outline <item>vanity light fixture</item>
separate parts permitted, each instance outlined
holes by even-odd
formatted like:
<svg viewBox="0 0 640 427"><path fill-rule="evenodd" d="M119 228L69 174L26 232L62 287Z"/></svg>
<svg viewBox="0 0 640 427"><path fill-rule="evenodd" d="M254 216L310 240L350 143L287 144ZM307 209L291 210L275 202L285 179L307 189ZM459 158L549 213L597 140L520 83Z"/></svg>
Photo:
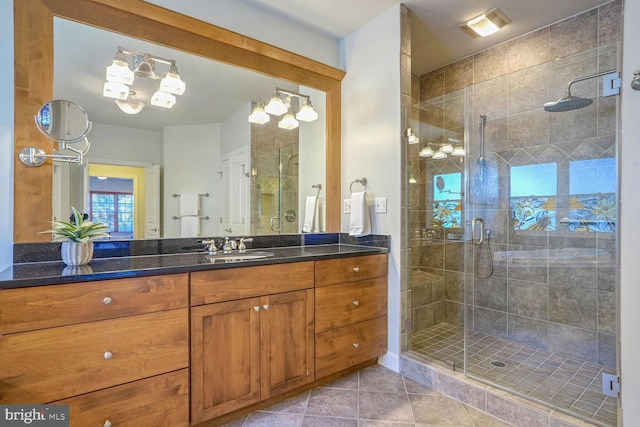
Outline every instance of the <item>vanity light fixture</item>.
<svg viewBox="0 0 640 427"><path fill-rule="evenodd" d="M266 106L261 100L256 104L248 118L249 123L263 124L269 122L269 115L281 116L284 115L283 119L278 124L279 127L285 129L294 129L299 127L299 121L311 122L318 119L318 114L314 109L308 95L298 93L276 88L274 95ZM298 112L294 115L290 110L292 97L300 98L302 104ZM287 95L283 101L282 97L283 95Z"/></svg>
<svg viewBox="0 0 640 427"><path fill-rule="evenodd" d="M415 134L411 128L407 128L405 135L406 134L408 144L415 144L419 143L419 139Z"/></svg>
<svg viewBox="0 0 640 427"><path fill-rule="evenodd" d="M264 107L264 103L261 99L256 105L248 119L249 123L262 124L266 123L270 121L270 116L265 111Z"/></svg>
<svg viewBox="0 0 640 427"><path fill-rule="evenodd" d="M457 147L454 147L452 152L452 156L461 157L465 156L466 153L463 147L459 146L455 146Z"/></svg>
<svg viewBox="0 0 640 427"><path fill-rule="evenodd" d="M285 114L282 120L278 123L278 127L284 129L291 130L299 127L299 123L293 115L291 112Z"/></svg>
<svg viewBox="0 0 640 427"><path fill-rule="evenodd" d="M412 176L410 176L409 181L410 184L416 184L417 182L417 180Z"/></svg>
<svg viewBox="0 0 640 427"><path fill-rule="evenodd" d="M458 25L460 29L461 29L472 37L485 37L495 33L512 21L498 8L494 8L486 12Z"/></svg>
<svg viewBox="0 0 640 427"><path fill-rule="evenodd" d="M447 158L447 154L440 149L434 153L432 157L434 159L438 160Z"/></svg>
<svg viewBox="0 0 640 427"><path fill-rule="evenodd" d="M129 86L133 84L135 76L158 80L161 80L158 88L151 98L151 105L167 108L171 108L176 103L176 95L181 95L185 92L186 84L180 77L175 60L160 57L119 46L112 64L107 67L106 76L106 81L103 88L103 96L123 101L117 104L126 114L137 114L144 106L143 102L131 99ZM157 73L158 64L168 66L168 71L163 75ZM129 56L134 66L133 71L129 66ZM132 91L132 96L136 93Z"/></svg>
<svg viewBox="0 0 640 427"><path fill-rule="evenodd" d="M452 144L448 143L445 143L440 146L440 151L441 151L446 154L450 154L453 152L453 148Z"/></svg>
<svg viewBox="0 0 640 427"><path fill-rule="evenodd" d="M124 113L133 115L139 113L146 106L143 102L138 100L134 98L137 92L134 91L130 90L128 98L126 100L116 99L115 102L118 106Z"/></svg>
<svg viewBox="0 0 640 427"><path fill-rule="evenodd" d="M434 153L431 147L427 146L423 148L422 148L418 155L421 157L432 157Z"/></svg>

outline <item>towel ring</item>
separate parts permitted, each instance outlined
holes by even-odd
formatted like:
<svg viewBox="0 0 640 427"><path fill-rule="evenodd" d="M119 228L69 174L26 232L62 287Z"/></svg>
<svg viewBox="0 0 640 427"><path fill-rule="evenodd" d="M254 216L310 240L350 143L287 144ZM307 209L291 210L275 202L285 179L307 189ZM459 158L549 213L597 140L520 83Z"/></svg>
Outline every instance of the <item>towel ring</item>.
<svg viewBox="0 0 640 427"><path fill-rule="evenodd" d="M318 197L322 188L322 184L318 183L320 184L314 185L312 185L312 188L315 188L317 190L316 197Z"/></svg>
<svg viewBox="0 0 640 427"><path fill-rule="evenodd" d="M350 193L353 193L352 187L354 183L358 183L362 185L366 191L367 182L367 178L363 177L364 178L356 179L350 184Z"/></svg>

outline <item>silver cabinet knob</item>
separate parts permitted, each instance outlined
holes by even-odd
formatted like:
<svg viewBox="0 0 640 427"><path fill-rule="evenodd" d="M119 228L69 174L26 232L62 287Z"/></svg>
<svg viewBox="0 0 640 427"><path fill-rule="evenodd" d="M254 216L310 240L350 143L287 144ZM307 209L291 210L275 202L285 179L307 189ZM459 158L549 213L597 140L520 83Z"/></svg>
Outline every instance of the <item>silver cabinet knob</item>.
<svg viewBox="0 0 640 427"><path fill-rule="evenodd" d="M103 304L107 305L111 304L112 300L109 296L105 297L102 301Z"/></svg>
<svg viewBox="0 0 640 427"><path fill-rule="evenodd" d="M358 349L360 345L358 344L360 343L353 343L353 347L357 349L357 347Z"/></svg>
<svg viewBox="0 0 640 427"><path fill-rule="evenodd" d="M264 304L266 305L263 305L264 310L268 310L269 309L269 305L268 304Z"/></svg>
<svg viewBox="0 0 640 427"><path fill-rule="evenodd" d="M253 307L256 312L259 312L260 308L259 306L255 306Z"/></svg>
<svg viewBox="0 0 640 427"><path fill-rule="evenodd" d="M360 271L359 267L355 267L354 266L353 271L357 273L358 272Z"/></svg>
<svg viewBox="0 0 640 427"><path fill-rule="evenodd" d="M112 427L112 423L108 420L106 420L103 426L104 427Z"/></svg>
<svg viewBox="0 0 640 427"><path fill-rule="evenodd" d="M353 300L353 305L355 306L359 306L360 304L361 303L357 300L355 300L354 302Z"/></svg>
<svg viewBox="0 0 640 427"><path fill-rule="evenodd" d="M113 356L111 352L107 351L106 351L103 356L105 360L111 359L112 357Z"/></svg>

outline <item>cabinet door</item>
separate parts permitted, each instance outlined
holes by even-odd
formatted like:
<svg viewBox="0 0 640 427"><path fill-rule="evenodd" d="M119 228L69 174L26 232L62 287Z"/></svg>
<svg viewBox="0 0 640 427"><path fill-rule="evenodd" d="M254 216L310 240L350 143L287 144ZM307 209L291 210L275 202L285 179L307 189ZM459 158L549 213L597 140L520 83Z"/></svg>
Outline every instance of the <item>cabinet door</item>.
<svg viewBox="0 0 640 427"><path fill-rule="evenodd" d="M225 414L260 401L260 301L258 297L240 300L194 307L191 316L191 411L193 424Z"/></svg>
<svg viewBox="0 0 640 427"><path fill-rule="evenodd" d="M303 290L261 297L261 329L263 349L262 370L262 400L277 395L308 383L314 380L314 305L313 290Z"/></svg>

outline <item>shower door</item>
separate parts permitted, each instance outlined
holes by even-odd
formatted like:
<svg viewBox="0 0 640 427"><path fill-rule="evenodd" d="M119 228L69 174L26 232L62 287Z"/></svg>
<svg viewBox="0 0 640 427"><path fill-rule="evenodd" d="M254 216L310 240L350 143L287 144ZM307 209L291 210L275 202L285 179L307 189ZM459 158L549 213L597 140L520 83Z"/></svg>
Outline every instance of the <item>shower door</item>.
<svg viewBox="0 0 640 427"><path fill-rule="evenodd" d="M602 97L602 78L594 78L574 85L574 93L593 99L593 104L572 111L546 112L540 101L554 101L563 95L566 81L595 73L604 66L596 49L574 58L569 57L535 73L509 75L507 81L486 82L469 89L465 117L467 128L465 167L466 190L464 199L465 259L464 371L467 375L540 403L602 425L616 425L616 397L604 395L602 383L617 373L616 338L617 310L616 300L617 202L617 97ZM543 91L531 86L527 81L544 83ZM542 97L548 87L548 99Z"/></svg>

